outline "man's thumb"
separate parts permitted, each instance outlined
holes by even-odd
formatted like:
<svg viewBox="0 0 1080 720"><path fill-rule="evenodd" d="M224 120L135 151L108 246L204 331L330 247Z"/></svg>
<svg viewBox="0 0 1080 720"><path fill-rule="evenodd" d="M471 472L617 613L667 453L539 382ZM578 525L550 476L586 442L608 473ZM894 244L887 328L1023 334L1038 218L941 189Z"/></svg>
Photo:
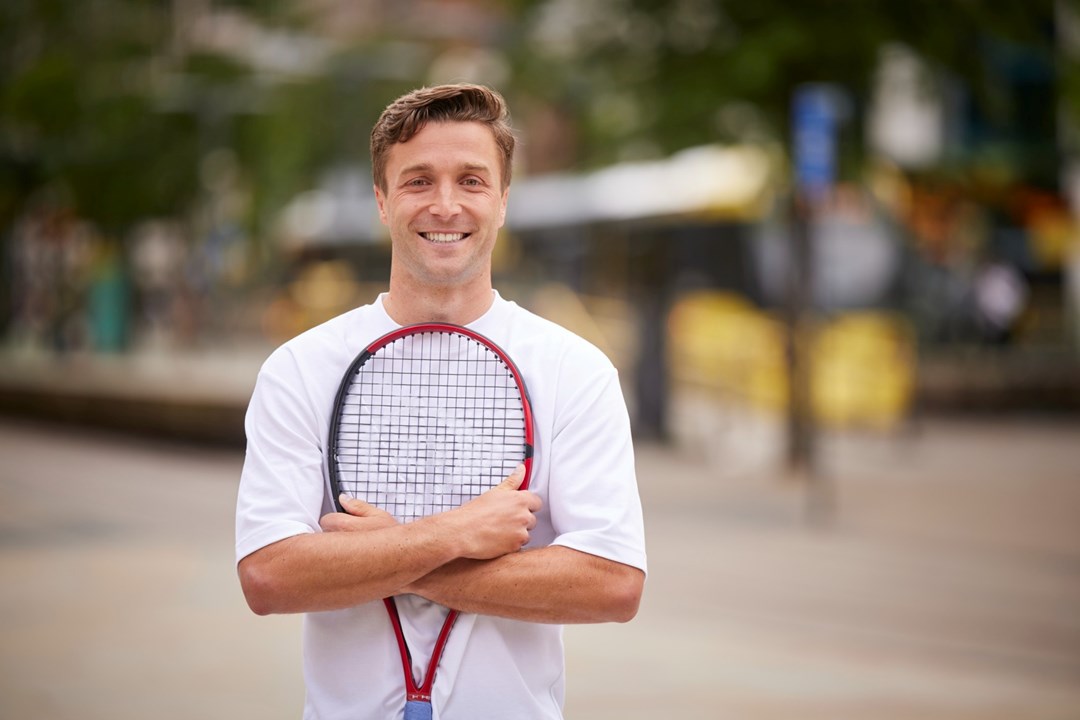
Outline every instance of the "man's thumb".
<svg viewBox="0 0 1080 720"><path fill-rule="evenodd" d="M515 469L498 487L501 488L511 490L516 490L520 488L525 478L525 466L522 462Z"/></svg>

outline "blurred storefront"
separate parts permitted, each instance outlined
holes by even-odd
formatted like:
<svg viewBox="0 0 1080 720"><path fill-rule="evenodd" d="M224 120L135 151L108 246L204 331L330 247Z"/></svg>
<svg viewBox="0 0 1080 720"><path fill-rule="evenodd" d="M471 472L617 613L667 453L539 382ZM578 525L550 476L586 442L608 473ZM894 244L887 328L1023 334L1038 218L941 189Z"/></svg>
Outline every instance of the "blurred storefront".
<svg viewBox="0 0 1080 720"><path fill-rule="evenodd" d="M670 438L702 424L678 408L707 400L780 423L789 398L784 306L791 267L792 230L785 197L782 153L766 147L708 147L687 150L665 161L626 163L591 173L522 177L513 186L506 230L494 260L498 286L507 295L577 331L604 349L620 367L640 433ZM897 429L917 410L1079 407L1062 272L1076 226L1056 195L1019 188L998 192L1006 207L962 184L946 188L888 161L876 161L862 183L841 183L812 226L812 402L816 419L826 428ZM390 251L361 172L337 174L284 210L281 233L292 264L289 280L265 316L276 340L356 303L372 299L383 286ZM1041 362L1056 371L1030 370Z"/></svg>

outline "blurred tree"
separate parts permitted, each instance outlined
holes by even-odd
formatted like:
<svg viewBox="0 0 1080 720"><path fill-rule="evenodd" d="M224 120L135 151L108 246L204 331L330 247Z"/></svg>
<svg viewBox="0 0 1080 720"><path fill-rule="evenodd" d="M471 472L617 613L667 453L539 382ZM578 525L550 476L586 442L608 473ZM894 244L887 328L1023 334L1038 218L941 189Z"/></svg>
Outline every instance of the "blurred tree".
<svg viewBox="0 0 1080 720"><path fill-rule="evenodd" d="M904 3L863 0L508 0L500 6L462 3L491 15L490 32L462 38L429 26L408 10L424 4L404 2L392 27L380 25L377 2L352 15L354 30L317 33L319 12L330 12L335 3L302 3L295 0L173 0L148 3L137 0L7 0L0 4L0 227L7 228L31 199L47 193L122 241L127 228L152 216L189 217L208 192L200 173L205 157L227 149L250 196L244 221L256 260L274 257L265 246L280 209L299 192L314 186L328 168L366 163L367 130L387 100L429 78L440 52L495 43L509 60L509 74L502 83L520 120L532 114L557 136L552 144L535 143L551 169L599 165L622 159L665 155L681 148L719 140L786 139L791 89L805 81L829 81L848 87L858 102L869 94L882 46L901 42L970 85L988 117L1018 112L993 66L1003 54L972 51L989 38L1057 61L1052 45L1055 0L984 4L967 0L914 0ZM1060 83L1073 108L1080 109L1080 81L1065 62ZM858 153L862 138L846 147Z"/></svg>
<svg viewBox="0 0 1080 720"><path fill-rule="evenodd" d="M249 0L213 4L188 0L148 3L137 0L96 0L79 4L58 0L7 0L0 5L0 229L9 230L17 217L35 202L48 202L92 223L104 234L125 242L128 231L141 220L162 217L190 220L208 193L204 160L225 148L255 196L242 222L257 247L276 210L295 193L309 186L314 173L329 161L336 137L321 131L333 99L326 96L333 81L322 74L317 59L300 72L259 66L263 59L276 60L267 43L286 57L298 46L286 33L305 23L294 2L279 0ZM306 46L306 56L319 56ZM275 33L262 28L272 22Z"/></svg>
<svg viewBox="0 0 1080 720"><path fill-rule="evenodd" d="M1003 88L986 43L1021 47L1054 64L1053 30L1056 0L1032 0L1021 3L956 0L813 0L596 0L587 4L569 0L515 0L514 9L520 19L509 43L518 92L546 99L574 114L580 133L578 150L584 164L593 166L636 155L665 155L680 148L715 141L766 137L783 141L788 137L789 107L793 89L802 82L836 82L852 93L858 110L870 93L881 50L892 42L908 46L934 67L960 79L972 90L974 101L989 118L1020 112ZM858 152L862 138L846 150Z"/></svg>
<svg viewBox="0 0 1080 720"><path fill-rule="evenodd" d="M227 155L230 167L248 188L258 188L256 203L246 203L244 216L229 219L244 226L256 259L262 256L260 239L275 210L306 184L329 153L318 130L322 109L317 99L325 82L318 72L318 50L293 43L287 32L305 22L292 1L246 0L230 4L185 0L149 3L138 0L96 0L74 3L63 0L7 0L0 5L0 242L7 242L15 221L31 207L44 206L91 223L103 236L124 244L135 225L154 218L173 218L190 227L187 236L196 245L213 230L216 183L207 173L226 166L209 160ZM314 66L294 76L286 69L261 67L260 61L274 62L277 54L265 52L267 43ZM8 317L10 297L0 298L0 323ZM275 32L261 30L271 22Z"/></svg>
<svg viewBox="0 0 1080 720"><path fill-rule="evenodd" d="M86 3L30 0L11 0L0 7L0 222L6 228L28 199L46 189L81 216L111 234L120 233L138 219L175 212L196 191L197 129L192 117L157 112L154 87L160 73L162 48L168 46L169 16L166 6L129 0L98 0Z"/></svg>

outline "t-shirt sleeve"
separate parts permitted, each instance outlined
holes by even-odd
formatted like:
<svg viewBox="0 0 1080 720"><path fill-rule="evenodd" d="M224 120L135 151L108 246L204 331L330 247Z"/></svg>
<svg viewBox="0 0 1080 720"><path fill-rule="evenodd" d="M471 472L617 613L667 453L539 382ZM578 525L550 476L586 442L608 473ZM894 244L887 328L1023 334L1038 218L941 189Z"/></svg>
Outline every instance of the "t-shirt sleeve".
<svg viewBox="0 0 1080 720"><path fill-rule="evenodd" d="M280 350L269 359L260 371L245 418L247 446L238 494L236 517L236 562L263 547L291 536L318 531L324 500L323 441L319 436L319 423L303 391L303 383L289 354Z"/></svg>
<svg viewBox="0 0 1080 720"><path fill-rule="evenodd" d="M646 559L642 510L637 487L630 424L616 369L604 360L603 364L592 363L592 372L565 363L559 389L560 406L551 444L551 469L548 498L552 524L556 535L553 543L646 570Z"/></svg>

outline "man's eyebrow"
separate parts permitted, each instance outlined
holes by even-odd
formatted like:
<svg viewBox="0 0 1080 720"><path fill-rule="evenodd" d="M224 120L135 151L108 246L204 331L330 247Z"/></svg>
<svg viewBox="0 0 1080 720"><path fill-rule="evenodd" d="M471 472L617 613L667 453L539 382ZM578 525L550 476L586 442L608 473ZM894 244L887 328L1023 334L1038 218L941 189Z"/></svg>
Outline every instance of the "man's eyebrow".
<svg viewBox="0 0 1080 720"><path fill-rule="evenodd" d="M433 172L434 167L431 163L421 162L405 167L400 171L399 175L407 175L415 173L428 173ZM492 171L490 166L484 163L470 163L462 164L461 170L469 172L474 172L491 173Z"/></svg>
<svg viewBox="0 0 1080 720"><path fill-rule="evenodd" d="M429 163L416 163L402 169L399 174L404 175L420 172L431 172L434 166Z"/></svg>

